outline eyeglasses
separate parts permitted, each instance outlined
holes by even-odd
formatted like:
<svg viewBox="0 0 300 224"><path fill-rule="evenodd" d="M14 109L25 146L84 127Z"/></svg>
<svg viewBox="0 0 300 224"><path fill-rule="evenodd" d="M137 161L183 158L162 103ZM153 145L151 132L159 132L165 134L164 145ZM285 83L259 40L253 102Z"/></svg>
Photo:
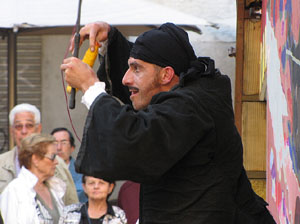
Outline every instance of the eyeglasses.
<svg viewBox="0 0 300 224"><path fill-rule="evenodd" d="M61 146L65 146L68 145L69 141L67 140L64 140L60 141L54 141L54 143L57 147L60 143Z"/></svg>
<svg viewBox="0 0 300 224"><path fill-rule="evenodd" d="M34 128L35 126L36 125L32 123L28 123L26 124L18 124L14 125L14 128L19 131L23 129L25 126L25 128L30 130Z"/></svg>
<svg viewBox="0 0 300 224"><path fill-rule="evenodd" d="M49 155L45 154L44 157L52 161L54 161L57 155L58 154L53 154Z"/></svg>

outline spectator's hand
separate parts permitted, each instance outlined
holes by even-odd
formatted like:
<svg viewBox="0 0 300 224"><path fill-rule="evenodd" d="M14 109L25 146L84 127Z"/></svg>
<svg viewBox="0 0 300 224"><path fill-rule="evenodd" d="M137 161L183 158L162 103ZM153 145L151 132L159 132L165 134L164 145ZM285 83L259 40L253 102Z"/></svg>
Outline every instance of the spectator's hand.
<svg viewBox="0 0 300 224"><path fill-rule="evenodd" d="M94 51L96 42L98 43L101 48L101 42L107 40L109 31L110 31L110 26L108 23L104 22L93 22L95 23L90 23L81 28L80 33L80 46L85 39L89 39L91 51ZM71 42L70 51L73 51L74 47L74 40L75 36L73 36Z"/></svg>
<svg viewBox="0 0 300 224"><path fill-rule="evenodd" d="M63 63L60 67L62 71L63 70L65 74L65 79L66 81L71 87L76 88L84 92L91 86L94 85L95 82L99 81L99 80L93 69L88 65L83 62L79 59L75 57L71 57L64 59Z"/></svg>

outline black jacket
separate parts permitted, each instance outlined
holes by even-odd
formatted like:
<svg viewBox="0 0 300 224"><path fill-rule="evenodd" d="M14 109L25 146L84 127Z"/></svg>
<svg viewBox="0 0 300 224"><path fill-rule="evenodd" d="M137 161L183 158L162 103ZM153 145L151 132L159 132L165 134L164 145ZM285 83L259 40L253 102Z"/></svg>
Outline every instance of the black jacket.
<svg viewBox="0 0 300 224"><path fill-rule="evenodd" d="M234 123L231 95L231 86L229 78L215 69L213 60L206 58L198 58L187 72L180 75L180 84L168 92L162 92L154 96L146 110L135 111L130 104L122 105L110 95L102 94L95 100L90 109L86 122L82 142L75 166L79 172L109 180L130 180L141 183L140 198L140 223L154 224L163 223L260 223L254 216L266 213L269 217L265 202L254 193L243 167L243 151L241 139ZM111 68L118 70L127 69L118 67L121 63L118 58L113 56L112 48L119 53L117 45L121 44L130 50L130 46L115 29L111 32L108 51L110 56L109 60ZM120 81L123 74L111 73L107 76ZM119 97L127 90L122 87L113 93Z"/></svg>

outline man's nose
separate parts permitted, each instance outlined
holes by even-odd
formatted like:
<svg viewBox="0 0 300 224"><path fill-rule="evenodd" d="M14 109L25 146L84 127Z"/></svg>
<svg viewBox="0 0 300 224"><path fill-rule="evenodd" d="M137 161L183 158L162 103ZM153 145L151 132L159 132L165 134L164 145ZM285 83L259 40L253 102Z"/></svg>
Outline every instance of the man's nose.
<svg viewBox="0 0 300 224"><path fill-rule="evenodd" d="M128 69L123 77L122 82L122 84L126 86L126 85L130 85L132 81L132 77L130 69Z"/></svg>
<svg viewBox="0 0 300 224"><path fill-rule="evenodd" d="M23 125L22 127L22 131L21 129L22 133L27 133L28 132L28 128L26 128L26 125Z"/></svg>
<svg viewBox="0 0 300 224"><path fill-rule="evenodd" d="M63 144L60 143L58 143L56 144L57 150L61 150L62 147L60 146Z"/></svg>

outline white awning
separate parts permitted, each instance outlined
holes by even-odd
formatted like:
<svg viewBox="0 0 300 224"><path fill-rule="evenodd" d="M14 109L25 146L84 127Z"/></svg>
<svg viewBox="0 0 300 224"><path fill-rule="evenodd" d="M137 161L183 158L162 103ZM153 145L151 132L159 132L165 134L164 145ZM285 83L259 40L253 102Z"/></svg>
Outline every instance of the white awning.
<svg viewBox="0 0 300 224"><path fill-rule="evenodd" d="M157 26L166 22L170 22L200 31L202 26L211 26L213 24L203 19L183 13L156 3L143 0L82 0L81 15L81 25L97 21L105 21L114 26ZM33 28L56 27L72 27L76 23L79 0L6 0L1 3L0 12L0 28L15 28L15 32L20 28Z"/></svg>

